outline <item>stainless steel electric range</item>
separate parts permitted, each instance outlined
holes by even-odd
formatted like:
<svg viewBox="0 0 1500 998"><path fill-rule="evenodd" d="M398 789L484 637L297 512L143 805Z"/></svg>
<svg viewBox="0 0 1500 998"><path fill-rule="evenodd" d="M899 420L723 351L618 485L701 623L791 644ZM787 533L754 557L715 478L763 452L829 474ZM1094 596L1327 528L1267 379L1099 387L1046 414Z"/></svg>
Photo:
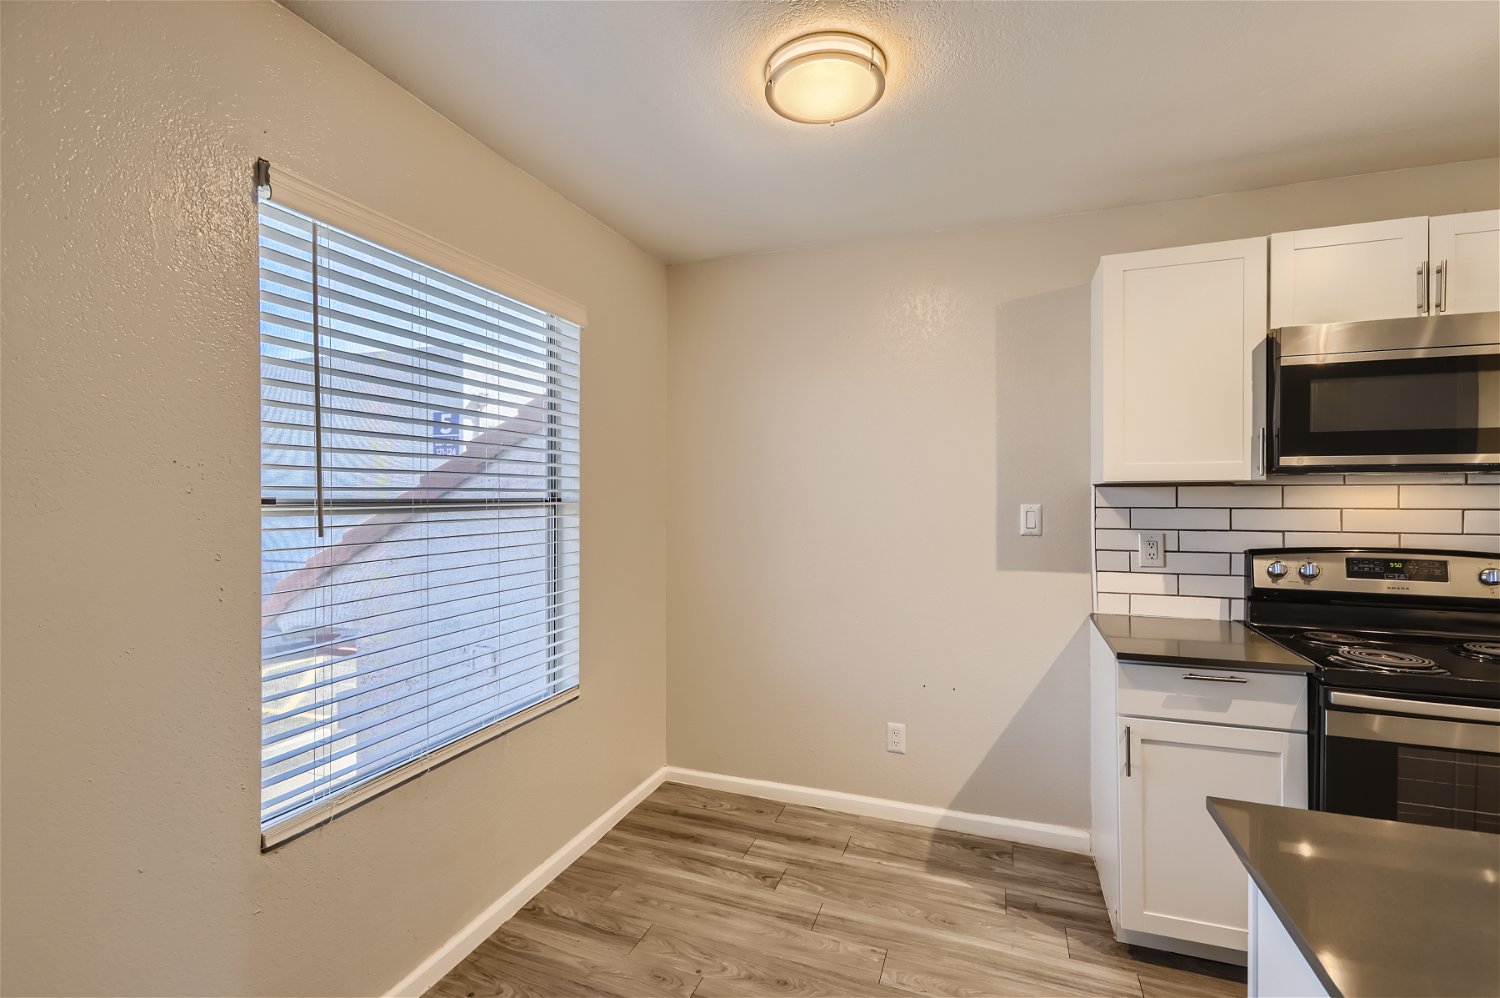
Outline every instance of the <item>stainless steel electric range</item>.
<svg viewBox="0 0 1500 998"><path fill-rule="evenodd" d="M1305 548L1249 551L1246 555L1247 624L1315 664L1311 800L1316 809L1432 825L1500 832L1500 557L1472 552Z"/></svg>

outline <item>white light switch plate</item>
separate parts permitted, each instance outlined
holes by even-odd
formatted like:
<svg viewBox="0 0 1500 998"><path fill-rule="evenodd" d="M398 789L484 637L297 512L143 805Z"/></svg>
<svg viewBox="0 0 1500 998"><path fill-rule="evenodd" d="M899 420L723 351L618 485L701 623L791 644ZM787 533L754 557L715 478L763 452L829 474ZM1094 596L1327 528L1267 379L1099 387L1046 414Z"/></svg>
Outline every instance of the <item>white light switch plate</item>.
<svg viewBox="0 0 1500 998"><path fill-rule="evenodd" d="M1025 536L1039 536L1043 534L1042 519L1042 504L1021 504L1019 508L1019 534Z"/></svg>

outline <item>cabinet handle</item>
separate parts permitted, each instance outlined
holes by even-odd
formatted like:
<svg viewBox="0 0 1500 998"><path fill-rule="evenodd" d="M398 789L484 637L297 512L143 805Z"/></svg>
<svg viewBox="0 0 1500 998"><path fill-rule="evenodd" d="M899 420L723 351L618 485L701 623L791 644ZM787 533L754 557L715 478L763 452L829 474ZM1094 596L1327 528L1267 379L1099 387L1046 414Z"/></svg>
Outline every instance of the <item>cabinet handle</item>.
<svg viewBox="0 0 1500 998"><path fill-rule="evenodd" d="M1428 261L1424 260L1419 266L1416 271L1418 279L1419 291L1417 314L1428 314L1428 284L1427 275Z"/></svg>
<svg viewBox="0 0 1500 998"><path fill-rule="evenodd" d="M1192 673L1183 673L1180 678L1187 680L1203 681L1225 683L1240 684L1244 684L1248 683L1248 679L1231 675L1207 675Z"/></svg>
<svg viewBox="0 0 1500 998"><path fill-rule="evenodd" d="M1125 729L1126 751L1126 775L1128 779L1132 774L1131 734L1131 728L1128 724Z"/></svg>
<svg viewBox="0 0 1500 998"><path fill-rule="evenodd" d="M1448 270L1447 261L1443 260L1436 266L1437 288L1437 310L1441 313L1447 313L1447 300Z"/></svg>

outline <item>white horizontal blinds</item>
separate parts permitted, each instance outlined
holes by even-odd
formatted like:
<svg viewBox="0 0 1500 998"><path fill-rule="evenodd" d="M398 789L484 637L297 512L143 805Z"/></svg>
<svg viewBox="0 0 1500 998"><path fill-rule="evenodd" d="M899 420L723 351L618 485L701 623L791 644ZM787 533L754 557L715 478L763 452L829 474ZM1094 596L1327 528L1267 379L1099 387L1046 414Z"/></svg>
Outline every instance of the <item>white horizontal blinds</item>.
<svg viewBox="0 0 1500 998"><path fill-rule="evenodd" d="M268 826L331 801L578 686L579 328L560 319L264 200L260 206L262 506L262 825Z"/></svg>

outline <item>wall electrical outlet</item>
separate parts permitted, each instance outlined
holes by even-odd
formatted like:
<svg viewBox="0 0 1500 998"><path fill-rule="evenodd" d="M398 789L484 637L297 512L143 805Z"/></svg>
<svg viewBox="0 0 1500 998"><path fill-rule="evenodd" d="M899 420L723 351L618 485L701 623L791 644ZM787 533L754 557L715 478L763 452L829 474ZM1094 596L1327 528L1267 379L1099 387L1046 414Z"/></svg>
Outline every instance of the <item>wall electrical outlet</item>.
<svg viewBox="0 0 1500 998"><path fill-rule="evenodd" d="M904 723L888 722L886 728L886 750L891 753L906 754L906 729Z"/></svg>
<svg viewBox="0 0 1500 998"><path fill-rule="evenodd" d="M1140 567L1164 567L1165 561L1165 532L1151 532L1143 531L1138 533L1138 557Z"/></svg>

